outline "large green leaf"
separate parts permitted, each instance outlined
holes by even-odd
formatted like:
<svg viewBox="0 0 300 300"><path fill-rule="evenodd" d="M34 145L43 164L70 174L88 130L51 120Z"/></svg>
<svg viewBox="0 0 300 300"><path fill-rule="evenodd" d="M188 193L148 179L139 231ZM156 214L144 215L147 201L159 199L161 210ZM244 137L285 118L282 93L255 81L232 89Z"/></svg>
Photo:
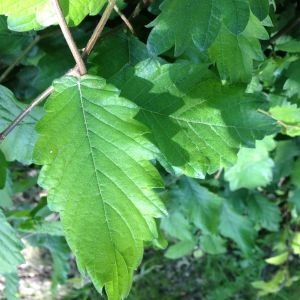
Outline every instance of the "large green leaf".
<svg viewBox="0 0 300 300"><path fill-rule="evenodd" d="M57 18L53 6L53 2L50 0L1 0L0 7L0 14L8 15L8 25L11 30L18 31L26 31L34 29L40 29L57 23ZM106 2L106 0L61 0L60 3L66 19L70 26L76 26L88 15L96 15L101 9Z"/></svg>
<svg viewBox="0 0 300 300"><path fill-rule="evenodd" d="M17 268L17 266L23 262L23 257L20 252L22 248L22 244L15 231L7 221L1 209L0 211L0 273L3 274L15 272Z"/></svg>
<svg viewBox="0 0 300 300"><path fill-rule="evenodd" d="M42 115L42 109L39 107L37 107L20 123L18 125L0 144L0 148L3 152L7 160L10 161L16 160L25 164L29 164L32 163L32 153L34 145L37 139L37 134L34 128L37 121ZM2 130L8 126L15 118L26 106L16 100L12 92L3 86L0 85L0 130Z"/></svg>
<svg viewBox="0 0 300 300"><path fill-rule="evenodd" d="M251 15L249 22L244 32L237 36L231 32L223 25L216 39L210 48L209 53L212 60L217 65L220 75L223 80L228 80L234 82L242 81L246 82L250 81L253 68L253 60L261 61L264 57L260 45L259 39L268 39L268 34L260 22L256 18L255 16Z"/></svg>
<svg viewBox="0 0 300 300"><path fill-rule="evenodd" d="M250 14L249 5L248 0L221 0L222 5L222 9L223 21L226 27L233 33L237 35L243 32L248 22Z"/></svg>
<svg viewBox="0 0 300 300"><path fill-rule="evenodd" d="M114 87L105 83L103 79L93 76L85 76L80 78L65 77L54 83L55 92L46 103L46 114L37 126L41 136L37 143L34 156L36 163L44 165L39 178L39 183L49 191L48 201L51 208L59 212L69 245L75 254L80 271L88 273L98 290L104 286L110 299L119 299L127 295L131 284L133 272L140 262L143 251L143 242L156 239L158 235L154 217L161 217L165 211L162 204L152 189L162 185L157 172L149 161L154 157L154 148L143 136L146 129L133 118L139 110L136 105L119 96L119 91Z"/></svg>
<svg viewBox="0 0 300 300"><path fill-rule="evenodd" d="M268 16L269 10L269 5L270 7L269 0L249 0L250 7L255 16L258 17L259 20L263 20L264 19Z"/></svg>
<svg viewBox="0 0 300 300"><path fill-rule="evenodd" d="M116 82L121 91L123 96L135 102L142 108L137 116L138 120L146 124L151 130L149 137L158 147L161 152L162 163L170 165L190 176L197 177L203 177L206 172L212 173L220 168L235 163L237 152L241 144L253 147L256 139L261 139L267 134L277 131L276 122L256 111L261 104L258 95L245 94L243 86L224 86L203 66L180 63L171 65L167 64L161 65L154 61L147 60L139 64L135 70L135 74L128 72L123 79L124 83Z"/></svg>
<svg viewBox="0 0 300 300"><path fill-rule="evenodd" d="M221 8L218 0L210 0L202 1L188 0L184 1L180 0L165 0L160 7L161 13L149 26L154 27L151 32L148 39L148 47L150 51L155 54L159 54L164 52L174 46L175 46L175 55L178 56L183 53L190 43L193 42L201 51L205 50L209 47L216 37L220 28L221 22Z"/></svg>

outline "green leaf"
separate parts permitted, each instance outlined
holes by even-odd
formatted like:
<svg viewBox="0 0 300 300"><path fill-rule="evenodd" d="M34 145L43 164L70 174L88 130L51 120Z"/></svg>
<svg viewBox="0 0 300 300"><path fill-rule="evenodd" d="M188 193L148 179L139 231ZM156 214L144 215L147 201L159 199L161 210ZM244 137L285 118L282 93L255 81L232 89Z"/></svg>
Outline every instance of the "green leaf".
<svg viewBox="0 0 300 300"><path fill-rule="evenodd" d="M285 51L285 52L294 53L299 53L300 51L300 41L298 40L291 39L287 39L279 42L280 41L277 41L276 46L276 50Z"/></svg>
<svg viewBox="0 0 300 300"><path fill-rule="evenodd" d="M283 89L286 90L286 94L290 97L294 96L295 95L300 96L300 60L298 60L296 61L291 63L286 73L287 78L288 78L285 83Z"/></svg>
<svg viewBox="0 0 300 300"><path fill-rule="evenodd" d="M298 188L296 189L290 193L288 201L291 203L293 203L295 207L298 214L300 214L300 189Z"/></svg>
<svg viewBox="0 0 300 300"><path fill-rule="evenodd" d="M202 250L207 253L210 254L214 255L226 253L225 240L218 235L212 235L208 234L210 235L201 235L200 238L200 245Z"/></svg>
<svg viewBox="0 0 300 300"><path fill-rule="evenodd" d="M229 200L225 200L223 206L221 216L220 231L223 236L230 238L235 241L242 251L247 255L251 255L254 245L255 236L256 234L251 221L244 216L237 213L229 202Z"/></svg>
<svg viewBox="0 0 300 300"><path fill-rule="evenodd" d="M292 183L298 187L299 189L300 185L300 158L298 157L294 164L294 165L292 169L291 180L292 178Z"/></svg>
<svg viewBox="0 0 300 300"><path fill-rule="evenodd" d="M53 2L50 0L2 0L0 4L0 14L8 15L8 25L11 30L18 31L25 31L41 29L51 25L57 24L57 18L53 6ZM66 20L70 26L76 26L88 15L97 15L99 12L106 2L106 0L86 0L82 1L66 0L61 0L60 4Z"/></svg>
<svg viewBox="0 0 300 300"><path fill-rule="evenodd" d="M1 63L6 62L4 63L8 64L12 63L24 48L25 46L30 44L30 43L33 39L34 35L31 31L31 33L19 33L11 32L7 27L7 22L6 17L0 15L0 51Z"/></svg>
<svg viewBox="0 0 300 300"><path fill-rule="evenodd" d="M289 254L287 251L283 253L266 259L265 260L268 264L277 265L275 266L281 265L287 261Z"/></svg>
<svg viewBox="0 0 300 300"><path fill-rule="evenodd" d="M34 145L37 139L37 134L34 128L37 121L42 115L42 110L40 107L36 107L20 124L1 142L0 147L8 161L12 161L16 160L24 164L28 164L32 163L32 153ZM12 92L3 86L0 85L0 131L7 127L15 118L20 112L24 110L26 106L16 100Z"/></svg>
<svg viewBox="0 0 300 300"><path fill-rule="evenodd" d="M0 190L4 188L5 187L7 171L7 163L4 155L2 151L0 151Z"/></svg>
<svg viewBox="0 0 300 300"><path fill-rule="evenodd" d="M255 194L247 198L247 207L249 216L253 223L258 223L260 227L264 228L270 231L278 231L281 219L281 215L279 207L273 202L267 198L259 194Z"/></svg>
<svg viewBox="0 0 300 300"><path fill-rule="evenodd" d="M251 10L258 19L262 21L263 20L268 16L269 12L269 8L270 4L269 5L269 0L249 0L249 2Z"/></svg>
<svg viewBox="0 0 300 300"><path fill-rule="evenodd" d="M149 26L154 27L149 35L147 44L150 52L154 54L160 54L175 46L175 56L181 55L187 48L192 41L198 49L202 51L206 50L212 43L216 37L220 28L221 22L221 9L219 1L213 0L200 1L190 0L183 1L181 0L165 0L160 7L161 13Z"/></svg>
<svg viewBox="0 0 300 300"><path fill-rule="evenodd" d="M195 241L191 240L183 240L185 241L181 241L173 245L168 248L164 255L168 258L171 259L177 259L190 254L193 250L195 246Z"/></svg>
<svg viewBox="0 0 300 300"><path fill-rule="evenodd" d="M85 76L78 78L68 76L54 82L55 93L48 99L45 107L46 113L37 127L41 136L37 143L34 156L36 163L44 165L38 182L49 191L48 202L52 209L59 212L68 243L75 254L80 271L88 273L99 292L104 285L109 299L120 299L127 295L131 285L133 273L141 260L144 242L156 239L158 235L154 218L161 217L166 211L152 188L162 186L158 173L148 160L154 158L154 148L143 136L145 128L132 119L138 111L136 105L119 96L119 91L114 87L105 83L103 79L93 76Z"/></svg>
<svg viewBox="0 0 300 300"><path fill-rule="evenodd" d="M48 234L43 234L37 233L39 234L34 234L30 236L27 239L32 246L37 247L43 247L49 250L52 258L53 263L52 284L52 290L55 289L58 283L62 284L66 282L68 275L70 271L70 265L69 261L70 257L70 250L64 238L56 236L52 236Z"/></svg>
<svg viewBox="0 0 300 300"><path fill-rule="evenodd" d="M274 166L274 162L269 156L269 151L275 148L275 143L271 137L268 137L263 140L256 142L256 147L252 149L246 148L241 148L238 154L238 158L236 164L225 171L225 179L230 182L230 190L236 190L241 188L245 188L252 189L265 186L271 182L272 178L272 170Z"/></svg>
<svg viewBox="0 0 300 300"><path fill-rule="evenodd" d="M131 34L127 34L123 32L117 32L109 35L101 41L101 43L97 44L90 56L89 55L88 62L93 66L89 69L89 73L108 78L116 84L116 82L120 82L123 78L123 75L127 69L136 65L137 63L150 57L146 45L144 44Z"/></svg>
<svg viewBox="0 0 300 300"><path fill-rule="evenodd" d="M19 278L17 272L12 272L14 273L10 273L4 274L5 282L5 288L3 292L5 299L10 300L18 300L20 299L18 290L19 286Z"/></svg>
<svg viewBox="0 0 300 300"><path fill-rule="evenodd" d="M222 80L225 80L233 82L249 82L251 78L253 69L253 60L260 61L264 58L260 43L258 39L267 39L268 35L261 23L251 14L249 22L244 32L237 36L232 33L223 25L216 39L208 51L211 59L217 66Z"/></svg>
<svg viewBox="0 0 300 300"><path fill-rule="evenodd" d="M300 108L298 108L297 104L293 104L289 102L285 102L287 103L284 103L280 106L275 106L270 108L269 112L270 114L274 119L279 121L279 123L282 127L282 131L283 133L292 137L300 135Z"/></svg>
<svg viewBox="0 0 300 300"><path fill-rule="evenodd" d="M233 33L237 35L243 32L247 25L249 20L250 14L250 12L248 0L221 0L222 5L222 9L223 21L226 27Z"/></svg>
<svg viewBox="0 0 300 300"><path fill-rule="evenodd" d="M265 115L257 112L261 103L258 96L244 93L244 88L240 86L224 86L203 66L180 63L160 65L155 61L148 60L138 64L134 74L128 72L124 79L124 83L118 85L122 92L123 96L135 102L141 109L136 118L147 125L151 130L149 137L161 151L161 160L164 166L172 165L175 172L181 172L194 177L203 177L205 172L212 173L221 168L235 162L237 152L241 144L248 146L254 146L254 139L260 139L267 135L277 131L276 123Z"/></svg>
<svg viewBox="0 0 300 300"><path fill-rule="evenodd" d="M169 215L161 220L161 229L168 235L179 240L185 241L189 240L191 241L193 240L192 227L186 215L181 211L176 211L172 213L170 211Z"/></svg>
<svg viewBox="0 0 300 300"><path fill-rule="evenodd" d="M222 199L215 194L211 192L204 187L200 186L196 181L191 179L186 178L181 181L181 190L182 192L181 197L185 198L189 216L188 219L199 229L205 234L209 233L214 234L218 233L218 229L220 220L220 215L222 203Z"/></svg>
<svg viewBox="0 0 300 300"><path fill-rule="evenodd" d="M22 248L22 244L15 231L7 221L2 211L0 209L0 273L2 274L11 273L15 272L19 264L23 263L24 259L20 252Z"/></svg>
<svg viewBox="0 0 300 300"><path fill-rule="evenodd" d="M12 185L13 185L11 177L9 172L6 169L6 181L4 186L1 190L0 188L0 208L6 208L4 209L12 208L13 204L12 199L13 194L13 190Z"/></svg>

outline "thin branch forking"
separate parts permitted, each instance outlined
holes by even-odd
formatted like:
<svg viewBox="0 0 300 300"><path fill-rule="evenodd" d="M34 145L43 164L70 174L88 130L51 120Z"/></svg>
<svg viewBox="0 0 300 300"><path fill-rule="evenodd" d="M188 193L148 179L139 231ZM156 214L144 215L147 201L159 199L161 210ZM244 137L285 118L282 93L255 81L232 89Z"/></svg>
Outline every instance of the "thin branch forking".
<svg viewBox="0 0 300 300"><path fill-rule="evenodd" d="M61 10L59 5L58 0L52 0L56 8L57 14L60 14L59 19L61 23L61 30L62 30L70 49L74 49L74 53L78 52L80 60L78 58L76 53L75 57L73 53L73 55L76 62L76 66L67 72L65 75L69 75L78 76L78 70L81 76L82 75L86 74L86 69L82 59L86 59L92 50L101 34L105 25L107 22L114 8L115 4L115 0L109 0L109 4L106 8L99 22L85 48L81 57L75 43L68 28ZM0 144L7 136L34 108L52 94L54 87L50 86L38 96L34 99L32 103L15 118L0 134ZM72 45L70 48L69 41ZM68 36L68 38L65 37Z"/></svg>
<svg viewBox="0 0 300 300"><path fill-rule="evenodd" d="M29 106L18 115L15 119L5 130L0 133L0 142L3 141L10 132L24 119L26 115L30 113L32 109L38 105L40 103L52 93L54 89L52 86L50 86L35 99Z"/></svg>
<svg viewBox="0 0 300 300"><path fill-rule="evenodd" d="M93 33L82 53L82 58L85 59L87 58L94 47L104 28L114 8L116 1L117 0L109 0L109 3L106 8L102 16Z"/></svg>
<svg viewBox="0 0 300 300"><path fill-rule="evenodd" d="M66 22L58 0L52 0L53 6L57 16L59 25L67 43L76 63L77 64L80 75L83 75L87 73L87 71L85 65L77 47L71 34Z"/></svg>

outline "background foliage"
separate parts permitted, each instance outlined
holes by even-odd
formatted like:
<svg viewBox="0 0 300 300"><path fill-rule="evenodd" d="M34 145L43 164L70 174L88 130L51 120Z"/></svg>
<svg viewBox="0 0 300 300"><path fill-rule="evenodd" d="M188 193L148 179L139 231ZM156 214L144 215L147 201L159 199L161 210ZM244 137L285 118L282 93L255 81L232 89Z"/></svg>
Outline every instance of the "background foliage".
<svg viewBox="0 0 300 300"><path fill-rule="evenodd" d="M29 245L43 249L51 263L51 291L54 298L73 299L121 299L126 296L133 299L298 299L300 274L299 258L300 252L300 145L300 59L300 2L291 0L204 0L116 1L121 13L112 13L98 42L86 60L88 75L78 76L63 75L76 64L57 23L57 18L50 0L1 0L0 7L0 129L4 130L27 105L49 86L53 85L53 92L44 105L37 106L0 144L0 272L5 280L4 298L18 299L22 291L18 289L19 266L25 261L21 251ZM62 0L61 8L78 48L84 49L107 5L107 1L80 1ZM135 32L130 32L123 19L128 19ZM65 288L63 297L59 285Z"/></svg>

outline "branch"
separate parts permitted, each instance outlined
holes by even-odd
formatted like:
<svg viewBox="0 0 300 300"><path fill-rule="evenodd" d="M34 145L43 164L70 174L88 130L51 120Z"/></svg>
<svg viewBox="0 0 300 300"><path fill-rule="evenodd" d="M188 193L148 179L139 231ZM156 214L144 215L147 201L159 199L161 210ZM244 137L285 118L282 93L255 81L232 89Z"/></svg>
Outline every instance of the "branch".
<svg viewBox="0 0 300 300"><path fill-rule="evenodd" d="M78 53L80 60L77 61L77 53L75 56L72 51L72 53L76 62L76 66L67 72L65 75L79 76L86 74L86 69L82 59L86 59L92 50L97 40L101 34L105 25L107 22L114 8L115 4L115 0L109 0L109 4L106 8L100 20L87 44L81 57L78 50L68 28L63 15L59 6L58 0L52 0L55 5L57 14L58 14L61 29L68 44L71 51L72 49ZM32 110L35 107L47 98L54 90L53 86L51 86L34 99L32 103L13 120L9 126L0 133L0 143L4 140L9 133L25 118ZM69 41L72 45L70 47ZM84 68L82 71L82 67Z"/></svg>
<svg viewBox="0 0 300 300"><path fill-rule="evenodd" d="M54 88L51 86L50 86L33 101L27 108L18 115L15 119L5 130L0 133L0 142L4 140L9 133L23 120L27 114L29 114L34 107L35 107L45 99L53 92Z"/></svg>
<svg viewBox="0 0 300 300"><path fill-rule="evenodd" d="M108 20L114 8L116 0L109 0L109 3L106 8L102 16L93 33L82 53L82 58L85 59L87 58L94 47L104 28L104 27Z"/></svg>
<svg viewBox="0 0 300 300"><path fill-rule="evenodd" d="M116 6L115 4L114 9L123 21L128 28L133 35L134 33L134 31L133 27L128 19L119 9L117 5Z"/></svg>
<svg viewBox="0 0 300 300"><path fill-rule="evenodd" d="M291 20L285 26L269 39L270 44L271 43L274 43L278 38L286 34L290 31L300 23L300 16L296 16Z"/></svg>
<svg viewBox="0 0 300 300"><path fill-rule="evenodd" d="M3 82L10 73L14 68L14 67L18 65L19 63L31 50L39 41L40 40L40 36L36 36L34 40L25 48L15 60L3 73L0 77L0 83Z"/></svg>
<svg viewBox="0 0 300 300"><path fill-rule="evenodd" d="M78 67L78 68L80 75L83 75L87 73L85 65L77 47L74 41L66 22L59 3L59 0L52 0L53 5L55 11L58 18L58 22L62 32L71 52Z"/></svg>

